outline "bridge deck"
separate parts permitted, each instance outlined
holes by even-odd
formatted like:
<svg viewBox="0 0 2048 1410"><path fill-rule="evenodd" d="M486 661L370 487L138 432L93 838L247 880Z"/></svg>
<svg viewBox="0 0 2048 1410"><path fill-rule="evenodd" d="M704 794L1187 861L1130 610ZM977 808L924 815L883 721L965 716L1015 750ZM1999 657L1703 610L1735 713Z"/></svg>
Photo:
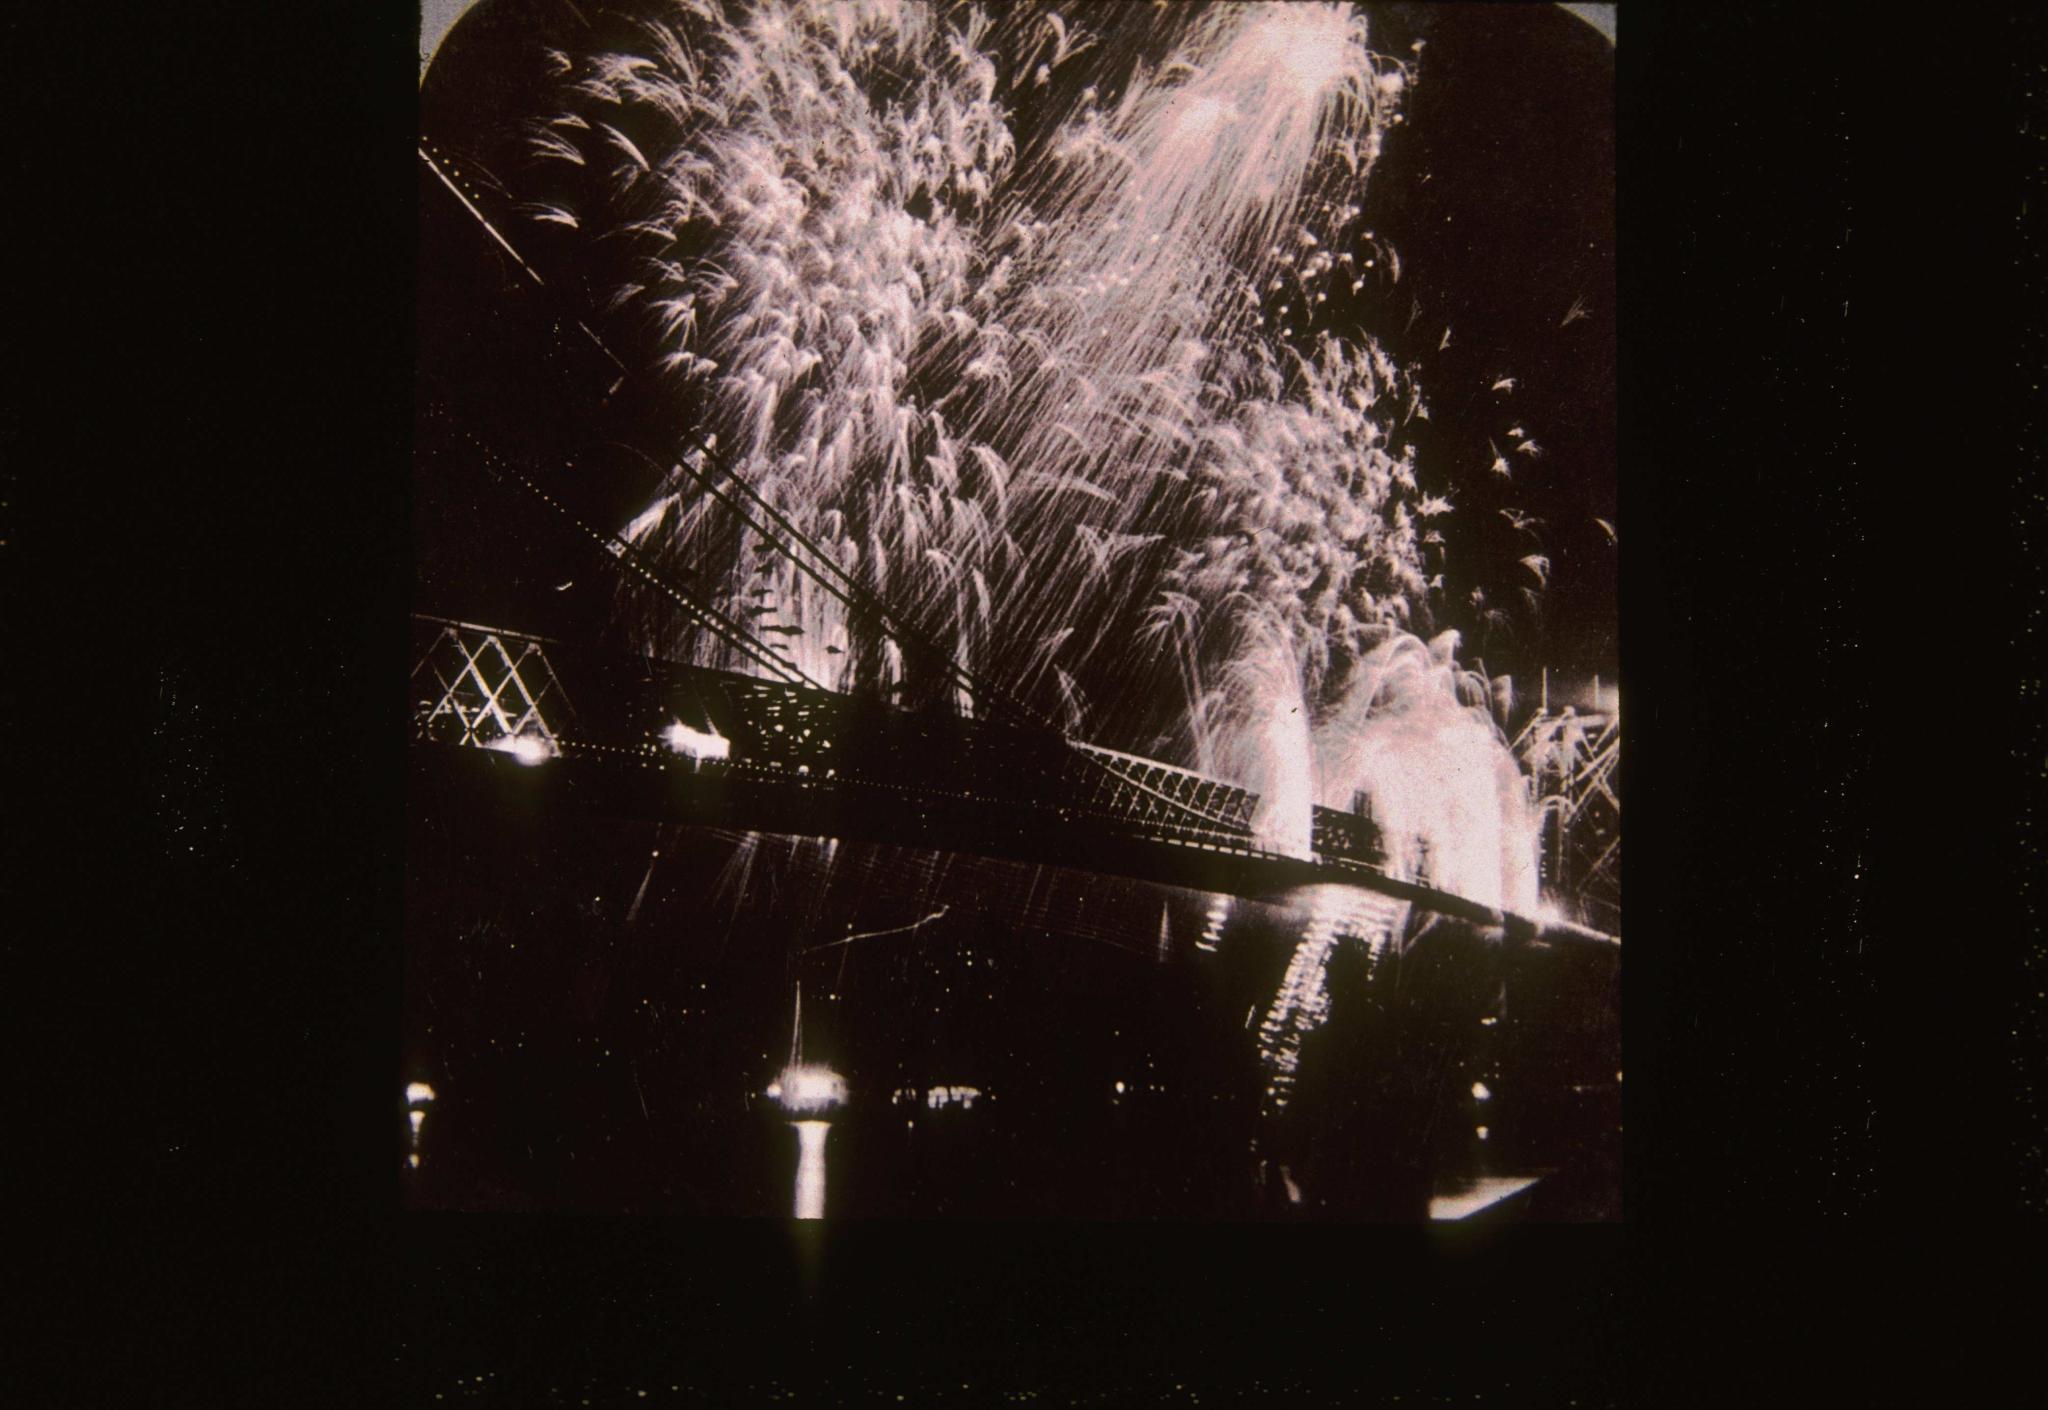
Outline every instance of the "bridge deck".
<svg viewBox="0 0 2048 1410"><path fill-rule="evenodd" d="M996 722L902 714L876 702L666 661L612 657L500 629L421 617L414 675L416 740L448 747L448 763L482 788L509 790L541 807L580 807L695 824L801 835L856 837L1063 865L1251 897L1322 882L1355 885L1503 933L1518 942L1616 945L1613 937L1514 915L1383 871L1377 831L1366 818L1318 808L1311 856L1288 855L1261 846L1250 828L1258 799L1242 788L1194 772Z"/></svg>

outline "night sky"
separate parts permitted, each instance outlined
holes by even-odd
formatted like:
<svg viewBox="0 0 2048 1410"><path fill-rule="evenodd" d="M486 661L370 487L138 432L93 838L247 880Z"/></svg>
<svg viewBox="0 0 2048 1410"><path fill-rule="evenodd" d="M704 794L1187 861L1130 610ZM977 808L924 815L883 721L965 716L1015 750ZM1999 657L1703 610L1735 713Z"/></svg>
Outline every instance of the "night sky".
<svg viewBox="0 0 2048 1410"><path fill-rule="evenodd" d="M1398 53L1422 38L1421 74L1369 189L1367 214L1400 251L1405 277L1361 323L1419 363L1434 415L1421 463L1449 474L1458 504L1447 587L1455 600L1476 586L1512 613L1508 639L1452 611L1447 623L1464 629L1492 673L1614 674L1616 546L1594 519L1616 522L1613 47L1590 27L1555 6L1393 5L1369 7L1376 47ZM1535 551L1552 560L1551 586L1536 610L1517 591L1535 585L1516 560ZM1515 509L1544 521L1532 537L1514 530L1500 510ZM1510 480L1489 474L1489 437L1513 465ZM1543 452L1533 461L1510 450L1518 426ZM1503 376L1515 378L1512 394L1489 390Z"/></svg>

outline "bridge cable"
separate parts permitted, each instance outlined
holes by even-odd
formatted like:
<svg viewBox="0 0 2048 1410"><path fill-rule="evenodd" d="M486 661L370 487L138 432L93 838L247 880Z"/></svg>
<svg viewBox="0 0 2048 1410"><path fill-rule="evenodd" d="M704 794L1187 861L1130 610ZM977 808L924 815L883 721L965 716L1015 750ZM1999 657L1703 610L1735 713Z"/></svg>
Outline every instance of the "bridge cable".
<svg viewBox="0 0 2048 1410"><path fill-rule="evenodd" d="M471 439L484 458L485 469L495 479L524 489L670 599L704 629L785 684L830 694L827 688L806 674L800 667L725 614L672 582L667 574L630 541L591 525L553 497L547 490L472 434Z"/></svg>
<svg viewBox="0 0 2048 1410"><path fill-rule="evenodd" d="M965 667L938 642L905 621L868 587L850 574L742 476L694 428L683 426L676 430L730 484L816 561L808 562L775 532L749 517L714 482L713 477L682 460L671 461L671 469L683 471L751 527L770 546L843 605L872 615L886 630L886 634L942 663L946 676L978 702L1006 710L1030 726L1065 735L1052 721ZM418 151L422 160L482 228L555 303L566 302L443 168L450 164L445 156L437 158L425 143ZM572 316L573 323L621 374L609 390L613 391L629 377L624 363L582 318Z"/></svg>
<svg viewBox="0 0 2048 1410"><path fill-rule="evenodd" d="M978 701L1004 708L1032 725L1058 735L1071 746L1077 743L1062 729L1000 687L981 679L925 634L904 622L873 590L850 575L737 472L692 428L680 427L680 434L708 461L717 461L719 474L816 560L810 563L774 532L763 528L720 491L711 476L679 458L671 465L694 479L796 567L844 605L868 610L897 640L919 648L945 664L947 675ZM778 664L770 669L795 673L790 683L826 690L744 628L664 581L629 542L583 523L530 481L518 476L520 482L668 594L700 621L718 620L724 628L713 633L757 661L764 653ZM1177 811L1235 831L1244 825L1224 814L1174 797L1120 770L1086 746L1074 751L1087 765ZM559 302L565 302L443 169L424 144L418 151L422 160L460 201L463 207L536 283ZM583 319L573 318L578 328L622 374L614 389L629 376L623 363ZM749 645L740 648L727 634L743 638ZM844 588L823 579L827 570Z"/></svg>

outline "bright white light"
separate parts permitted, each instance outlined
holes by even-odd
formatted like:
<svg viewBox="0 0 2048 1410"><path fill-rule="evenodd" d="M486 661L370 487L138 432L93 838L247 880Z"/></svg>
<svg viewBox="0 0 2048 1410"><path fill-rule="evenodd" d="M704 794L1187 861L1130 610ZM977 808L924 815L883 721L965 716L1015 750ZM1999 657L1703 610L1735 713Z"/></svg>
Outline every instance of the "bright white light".
<svg viewBox="0 0 2048 1410"><path fill-rule="evenodd" d="M1240 116L1234 104L1225 99L1213 96L1200 96L1181 104L1177 120L1178 136L1184 139L1199 140L1206 137L1221 125L1237 120Z"/></svg>
<svg viewBox="0 0 2048 1410"><path fill-rule="evenodd" d="M1338 803L1365 794L1386 841L1389 873L1412 880L1427 874L1431 885L1519 915L1533 915L1540 906L1537 819L1522 768L1486 713L1462 703L1456 636L1451 632L1428 642L1400 635L1370 651L1317 736L1324 803Z"/></svg>
<svg viewBox="0 0 2048 1410"><path fill-rule="evenodd" d="M1484 1082L1476 1081L1471 1086L1471 1094L1478 1101L1488 1100L1492 1094Z"/></svg>
<svg viewBox="0 0 2048 1410"><path fill-rule="evenodd" d="M845 1079L828 1067L804 1064L786 1068L768 1094L793 1113L807 1113L820 1112L844 1105L848 1099Z"/></svg>
<svg viewBox="0 0 2048 1410"><path fill-rule="evenodd" d="M1218 948L1221 935L1230 915L1230 898L1218 895L1212 902L1206 916L1206 926L1197 943L1199 948L1212 952Z"/></svg>
<svg viewBox="0 0 2048 1410"><path fill-rule="evenodd" d="M1476 1128L1476 1134L1478 1139L1483 1142L1488 1139L1490 1132L1487 1126L1481 1125Z"/></svg>
<svg viewBox="0 0 2048 1410"><path fill-rule="evenodd" d="M427 1082L409 1082L406 1088L406 1098L408 1105L419 1106L431 1103L437 1097L434 1090Z"/></svg>
<svg viewBox="0 0 2048 1410"><path fill-rule="evenodd" d="M673 723L664 731L663 738L673 751L698 760L730 758L730 741L715 732L702 732L678 721Z"/></svg>
<svg viewBox="0 0 2048 1410"><path fill-rule="evenodd" d="M794 1099L802 1101L842 1099L844 1091L843 1085L837 1077L830 1074L807 1073L799 1074L793 1095Z"/></svg>
<svg viewBox="0 0 2048 1410"><path fill-rule="evenodd" d="M416 1140L421 1131L425 1115L424 1111L414 1110L409 1113L409 1121L413 1135Z"/></svg>
<svg viewBox="0 0 2048 1410"><path fill-rule="evenodd" d="M1344 12L1337 6L1274 7L1251 28L1246 38L1247 58L1262 66L1276 66L1282 83L1298 101L1313 101L1343 76L1346 60L1346 22Z"/></svg>
<svg viewBox="0 0 2048 1410"><path fill-rule="evenodd" d="M1463 1219L1526 1189L1537 1182L1537 1177L1488 1177L1479 1179L1471 1190L1453 1195L1439 1195L1432 1198L1429 1207L1431 1220L1452 1220Z"/></svg>
<svg viewBox="0 0 2048 1410"><path fill-rule="evenodd" d="M1124 1093L1126 1089L1126 1084L1121 1079L1115 1082L1115 1091L1120 1094Z"/></svg>
<svg viewBox="0 0 2048 1410"><path fill-rule="evenodd" d="M831 1123L819 1120L804 1120L796 1123L800 1149L795 1194L795 1218L802 1220L823 1219L825 1211L825 1144Z"/></svg>
<svg viewBox="0 0 2048 1410"><path fill-rule="evenodd" d="M522 764L530 766L539 764L555 756L555 751L549 741L537 735L522 734L515 736L505 736L487 746L492 750L509 753Z"/></svg>

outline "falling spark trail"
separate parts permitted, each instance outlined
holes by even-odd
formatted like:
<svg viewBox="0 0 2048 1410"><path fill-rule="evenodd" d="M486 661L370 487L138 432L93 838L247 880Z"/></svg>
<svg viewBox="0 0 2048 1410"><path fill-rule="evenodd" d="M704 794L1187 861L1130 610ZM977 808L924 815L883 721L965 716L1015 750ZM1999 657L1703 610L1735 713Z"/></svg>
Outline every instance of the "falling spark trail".
<svg viewBox="0 0 2048 1410"><path fill-rule="evenodd" d="M805 954L851 945L854 941L900 934L915 930L946 915L949 909L944 906L914 922L901 926L849 935L839 940L824 943L806 948Z"/></svg>
<svg viewBox="0 0 2048 1410"><path fill-rule="evenodd" d="M630 926L635 923L651 880L653 871L660 855L660 851L658 847L651 852L646 870L625 916L625 923Z"/></svg>

